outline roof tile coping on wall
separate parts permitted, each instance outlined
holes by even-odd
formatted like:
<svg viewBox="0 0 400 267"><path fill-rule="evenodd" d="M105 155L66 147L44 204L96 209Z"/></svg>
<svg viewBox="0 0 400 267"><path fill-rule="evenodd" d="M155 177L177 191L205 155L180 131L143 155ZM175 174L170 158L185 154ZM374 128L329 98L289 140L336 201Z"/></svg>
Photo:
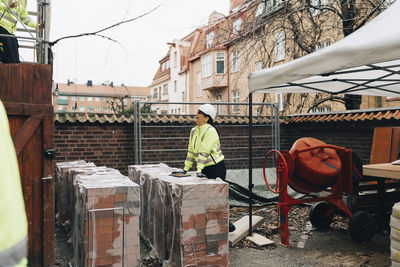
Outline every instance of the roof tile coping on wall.
<svg viewBox="0 0 400 267"><path fill-rule="evenodd" d="M310 122L314 123L327 122L352 121L392 120L390 119L400 120L400 107L394 108L385 108L358 110L343 111L324 113L302 114L296 114L282 117L280 121L285 124ZM135 119L133 115L127 117L123 115L90 113L56 113L54 120L60 123L72 122L71 123L79 122L83 123L87 122L94 123L133 123ZM142 121L146 124L158 123L165 124L171 123L186 124L193 124L194 120L193 115L170 115L148 114L141 114ZM215 124L248 124L248 117L244 116L231 116L226 115L222 116L218 116L215 120ZM270 118L266 116L257 116L253 118L253 124L265 124L270 123Z"/></svg>
<svg viewBox="0 0 400 267"><path fill-rule="evenodd" d="M342 111L322 113L302 114L295 114L284 117L282 121L286 124L312 122L312 123L327 122L352 121L361 121L384 120L392 120L390 119L400 120L400 107L395 107L393 108L380 108L372 109L356 110Z"/></svg>
<svg viewBox="0 0 400 267"><path fill-rule="evenodd" d="M134 123L134 116L132 115L127 117L123 115L108 114L92 113L54 113L54 119L56 122L63 123L69 122L72 123L83 123L87 122L94 123ZM148 114L142 114L141 117L142 121L146 124L168 124L172 123L183 124L194 124L194 115L170 115ZM248 124L249 120L247 116L217 116L214 122L217 124ZM253 118L253 124L267 124L271 121L269 117L265 116L259 116Z"/></svg>

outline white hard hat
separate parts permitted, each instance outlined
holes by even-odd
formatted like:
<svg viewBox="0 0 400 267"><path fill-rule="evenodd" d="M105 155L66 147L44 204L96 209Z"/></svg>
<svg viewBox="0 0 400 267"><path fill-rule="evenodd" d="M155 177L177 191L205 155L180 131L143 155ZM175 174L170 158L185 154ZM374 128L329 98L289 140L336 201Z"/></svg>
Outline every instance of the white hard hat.
<svg viewBox="0 0 400 267"><path fill-rule="evenodd" d="M199 109L201 111L205 114L210 116L212 120L214 120L216 116L216 109L210 104L204 104L200 106Z"/></svg>

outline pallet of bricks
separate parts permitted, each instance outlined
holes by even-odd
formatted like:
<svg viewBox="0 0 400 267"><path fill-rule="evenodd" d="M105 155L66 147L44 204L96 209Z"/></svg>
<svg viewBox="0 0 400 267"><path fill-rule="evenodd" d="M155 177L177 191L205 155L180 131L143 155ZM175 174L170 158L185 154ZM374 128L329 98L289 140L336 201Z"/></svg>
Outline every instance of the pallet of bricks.
<svg viewBox="0 0 400 267"><path fill-rule="evenodd" d="M210 179L193 177L173 177L168 174L175 170L164 164L151 165L128 166L129 177L136 183L140 184L141 205L140 230L142 237L151 245L152 249L166 266L228 266L228 256L229 252L228 241L228 221L229 215L228 184L219 179L214 180Z"/></svg>
<svg viewBox="0 0 400 267"><path fill-rule="evenodd" d="M67 219L73 223L72 233L73 247L73 266L139 266L140 257L139 236L139 203L140 199L139 192L139 186L116 170L104 167L89 166L81 162L79 164L75 162L74 166L63 172L63 175L56 178L66 180L62 183L67 186L63 190L69 192L69 204L62 211L73 217ZM58 165L64 166L69 164L62 163Z"/></svg>

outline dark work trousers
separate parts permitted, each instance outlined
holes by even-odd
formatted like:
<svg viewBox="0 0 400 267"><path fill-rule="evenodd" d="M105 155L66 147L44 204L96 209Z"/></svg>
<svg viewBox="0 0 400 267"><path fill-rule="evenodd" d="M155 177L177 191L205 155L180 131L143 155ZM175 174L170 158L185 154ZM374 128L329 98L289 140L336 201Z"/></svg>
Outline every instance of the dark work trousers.
<svg viewBox="0 0 400 267"><path fill-rule="evenodd" d="M0 36L0 62L5 63L20 63L19 57L19 53L18 49L19 47L18 42L16 37L8 37ZM0 34L4 34L11 35L7 30L0 26Z"/></svg>
<svg viewBox="0 0 400 267"><path fill-rule="evenodd" d="M217 165L206 166L202 171L203 174L207 176L207 178L212 179L214 179L218 177L222 179L223 180L225 180L226 176L226 167L223 159L222 161L216 164Z"/></svg>

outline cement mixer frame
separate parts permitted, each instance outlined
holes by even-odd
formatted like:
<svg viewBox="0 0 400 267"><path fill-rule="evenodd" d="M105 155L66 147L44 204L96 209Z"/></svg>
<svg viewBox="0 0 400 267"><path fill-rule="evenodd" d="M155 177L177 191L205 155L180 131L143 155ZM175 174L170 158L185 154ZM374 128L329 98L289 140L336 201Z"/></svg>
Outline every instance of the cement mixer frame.
<svg viewBox="0 0 400 267"><path fill-rule="evenodd" d="M352 151L348 149L331 145L320 145L294 151L294 157L290 155L288 151L282 151L272 150L267 153L264 160L264 176L266 184L271 191L279 194L278 203L278 227L280 231L281 240L281 244L285 246L289 246L289 230L288 215L292 206L307 203L320 202L311 209L310 214L310 220L314 227L319 228L323 228L329 226L333 214L337 208L344 212L344 214L350 218L350 233L354 240L361 242L369 240L375 232L376 225L371 215L363 211L359 211L354 216L343 201L343 194L353 194L352 161ZM331 187L329 195L321 197L314 197L303 199L296 199L290 196L287 191L290 177L293 175L294 167L294 161L300 153L325 148L335 149L342 162L342 168L334 185ZM271 188L265 174L266 163L270 155L273 155L276 165L276 189Z"/></svg>

